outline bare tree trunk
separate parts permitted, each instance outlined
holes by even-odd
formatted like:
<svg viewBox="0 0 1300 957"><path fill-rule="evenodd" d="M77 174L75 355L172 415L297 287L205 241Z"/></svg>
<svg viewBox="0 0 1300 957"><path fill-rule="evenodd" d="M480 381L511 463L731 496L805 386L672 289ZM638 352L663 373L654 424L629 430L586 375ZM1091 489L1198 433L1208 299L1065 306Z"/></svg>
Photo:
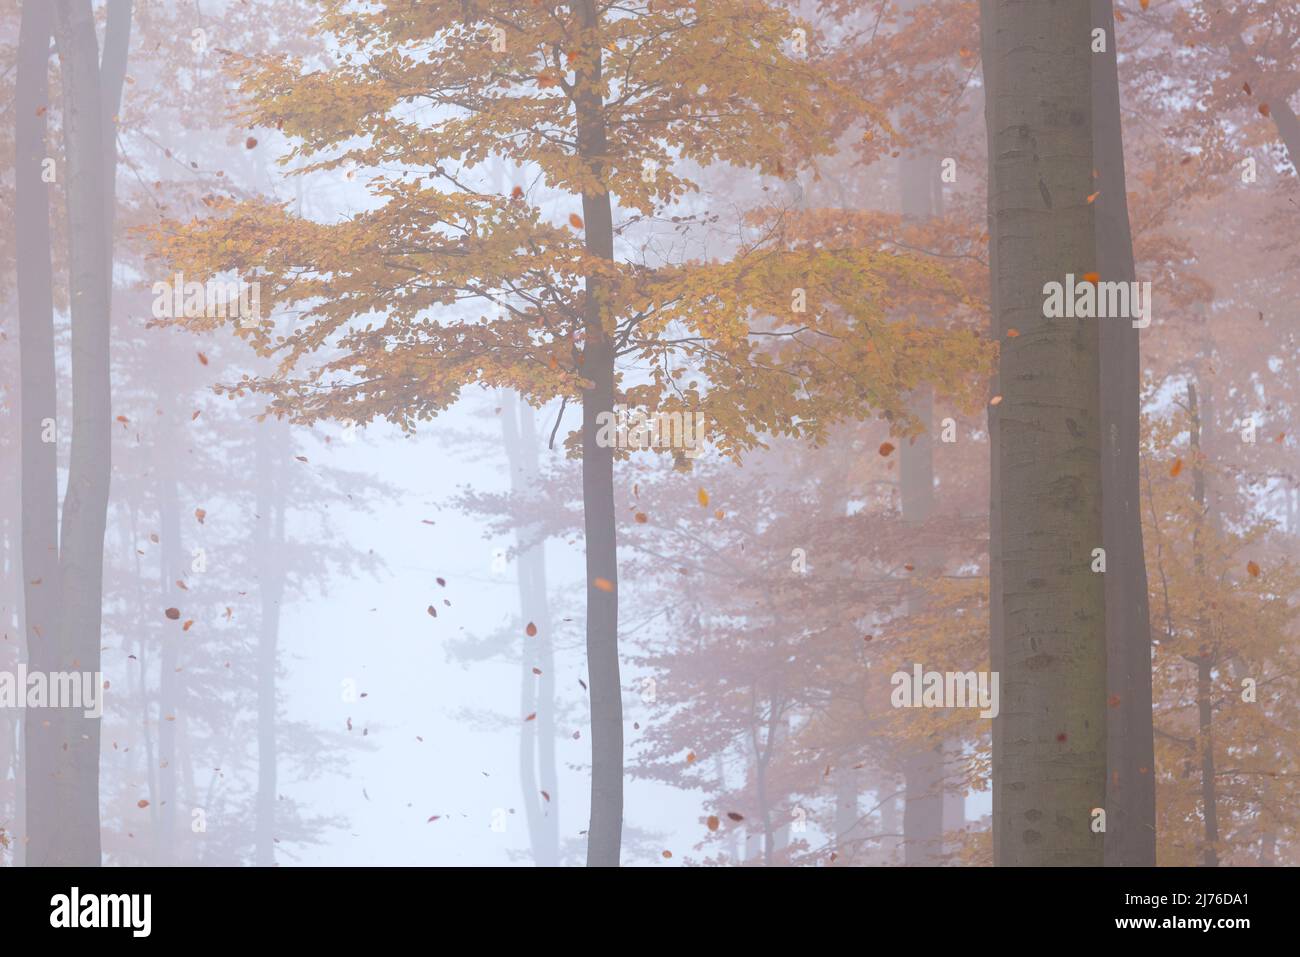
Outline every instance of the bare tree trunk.
<svg viewBox="0 0 1300 957"><path fill-rule="evenodd" d="M545 542L531 544L531 529L521 525L517 530L518 582L521 614L525 622L536 625L537 635L526 639L521 657L521 713L537 713L536 721L522 723L520 735L520 767L525 811L534 861L536 866L551 867L559 865L558 784L555 757L555 718L553 638L546 577ZM501 394L503 435L510 467L512 492L521 493L537 488L539 451L532 406L512 393Z"/></svg>
<svg viewBox="0 0 1300 957"><path fill-rule="evenodd" d="M46 3L24 3L22 9L16 83L15 122L16 169L15 186L16 267L19 317L21 433L21 540L24 611L23 640L27 665L32 671L51 672L58 626L59 597L57 442L47 440L57 419L57 383L53 320L53 276L48 185L42 180L42 163L47 155L46 134L50 43L53 33L53 6ZM53 737L40 721L23 721L25 806L37 809L29 814L19 842L33 864L54 863L43 859L53 842L57 819L45 810L52 805L56 750L50 747Z"/></svg>
<svg viewBox="0 0 1300 957"><path fill-rule="evenodd" d="M999 334L1000 297L997 277L1001 271L997 243L993 242L997 183L997 165L994 161L993 146L999 132L999 116L996 92L1002 84L997 53L995 0L980 0L981 52L985 101L984 105L988 159L986 208L990 278L989 296L992 338L996 341ZM995 370L990 387L990 401L987 414L990 454L989 538L988 554L990 670L1001 675L1006 669L1005 626L1002 603L993 597L1001 595L1003 586L1002 556L1001 455L1002 445L1000 419L994 400L1001 401L1000 379ZM1000 715L992 719L991 738L992 766L996 768L1004 751L1004 718ZM1003 831L995 825L992 829L993 856L995 863L1005 859L1002 843ZM999 821L1001 810L1001 794L998 788L991 788L991 819Z"/></svg>
<svg viewBox="0 0 1300 957"><path fill-rule="evenodd" d="M67 484L60 523L60 613L53 651L54 671L99 672L104 537L111 468L110 310L111 306L111 248L107 216L109 190L98 43L90 0L58 0L55 6L56 36L62 70L66 192L68 217L72 335L73 426ZM98 795L100 722L77 709L51 709L51 721L37 733L37 747L52 754L52 800L39 807L45 822L33 827L31 861L43 864L99 866L101 859Z"/></svg>
<svg viewBox="0 0 1300 957"><path fill-rule="evenodd" d="M992 62L993 137L989 145L993 199L992 244L997 248L995 329L1001 348L998 459L1001 582L991 598L1003 614L1001 700L1004 729L994 767L997 863L1011 865L1096 865L1102 862L1102 837L1091 830L1092 814L1105 800L1106 673L1103 581L1091 569L1094 549L1101 546L1100 338L1097 321L1044 319L1045 284L1093 272L1095 256L1094 212L1085 199L1092 191L1090 9L1082 4L993 0L983 6Z"/></svg>
<svg viewBox="0 0 1300 957"><path fill-rule="evenodd" d="M1140 506L1139 463L1141 374L1138 331L1130 322L1114 320L1101 323L1101 407L1103 434L1103 533L1107 564L1105 579L1108 688L1107 752L1108 764L1106 809L1105 864L1117 866L1154 866L1156 862L1154 745L1150 625ZM1092 26L1106 31L1107 50L1092 56L1092 96L1094 116L1094 166L1099 174L1095 204L1097 270L1104 281L1133 282L1136 274L1126 194L1126 181L1112 0L1092 0Z"/></svg>
<svg viewBox="0 0 1300 957"><path fill-rule="evenodd" d="M1207 612L1202 602L1197 612L1197 631L1202 641L1197 655L1186 657L1197 669L1198 742L1201 748L1201 790L1204 831L1203 866L1218 867L1217 845L1218 839L1217 802L1213 740L1212 673L1218 658L1211 642ZM1189 442L1192 454L1193 496L1197 508L1193 536L1193 562L1198 579L1205 575L1204 546L1204 522L1206 510L1207 494L1202 445L1202 423L1197 387L1190 380L1187 385L1187 407L1189 414Z"/></svg>
<svg viewBox="0 0 1300 957"><path fill-rule="evenodd" d="M613 479L613 448L601 448L597 441L601 413L612 413L614 401L614 322L603 281L595 274L587 277L581 373L592 384L583 391L582 464L587 586L587 652L590 683L592 751L591 817L588 832L588 866L619 866L623 810L623 723L618 645L618 590L616 518ZM601 101L601 47L595 32L601 19L594 0L583 0L575 5L580 27L591 47L578 62L593 64L591 76L582 67L575 72L574 95L578 129L578 152L598 181L602 179L607 151L604 105ZM588 254L613 260L612 204L608 191L582 194Z"/></svg>
<svg viewBox="0 0 1300 957"><path fill-rule="evenodd" d="M903 830L905 863L910 866L938 864L944 828L943 813L943 763L941 742L927 741L905 759L903 767L905 798ZM932 435L933 413L933 387L926 385L917 389L910 399L911 411L921 421L922 431L917 437L902 440L899 477L902 518L904 524L918 529L932 517L934 509L934 477ZM899 161L901 212L906 220L917 223L928 221L941 213L936 192L937 165L926 151L913 151L903 156ZM942 557L918 550L913 556L915 567L923 573L932 573ZM909 617L922 613L924 606L918 589L912 589L906 599L906 612Z"/></svg>

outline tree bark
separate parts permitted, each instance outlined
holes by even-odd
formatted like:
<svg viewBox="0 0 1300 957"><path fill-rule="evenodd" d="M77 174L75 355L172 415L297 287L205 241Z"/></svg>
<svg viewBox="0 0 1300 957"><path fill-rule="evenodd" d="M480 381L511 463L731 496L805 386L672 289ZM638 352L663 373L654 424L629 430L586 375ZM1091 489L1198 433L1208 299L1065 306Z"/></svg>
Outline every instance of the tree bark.
<svg viewBox="0 0 1300 957"><path fill-rule="evenodd" d="M1197 668L1198 743L1201 749L1201 794L1204 831L1203 866L1218 867L1217 843L1218 839L1217 804L1213 734L1212 673L1218 659L1212 645L1207 610L1201 601L1197 611L1196 629L1203 642L1197 654L1186 659ZM1191 451L1193 483L1193 498L1196 505L1196 515L1193 536L1193 562L1198 580L1205 575L1204 540L1207 492L1202 445L1202 419L1196 384L1190 381L1187 385L1187 407L1189 415L1189 443Z"/></svg>
<svg viewBox="0 0 1300 957"><path fill-rule="evenodd" d="M21 543L24 601L23 638L28 669L48 673L55 658L53 644L57 637L59 600L57 443L42 441L47 424L57 421L57 384L53 320L53 275L48 185L42 180L42 163L47 155L46 132L49 93L48 74L54 10L50 3L23 3L15 95L15 193L16 265L19 320L21 435ZM54 737L39 721L23 721L25 806L29 809L20 848L25 846L29 862L41 864L53 841L57 820L48 809L52 807L56 750L49 746Z"/></svg>
<svg viewBox="0 0 1300 957"><path fill-rule="evenodd" d="M1105 864L1117 866L1154 866L1156 862L1154 745L1150 624L1140 505L1139 464L1141 377L1139 331L1129 322L1112 320L1101 323L1101 404L1103 447L1103 534L1107 565L1105 578L1107 677L1109 709L1107 719L1107 774ZM1112 0L1091 0L1093 27L1106 30L1107 52L1092 55L1092 93L1094 124L1094 166L1099 174L1095 204L1097 271L1104 281L1133 282L1136 274L1127 199L1115 32Z"/></svg>
<svg viewBox="0 0 1300 957"><path fill-rule="evenodd" d="M1005 723L994 768L996 863L1007 865L1099 865L1102 861L1102 836L1091 831L1092 811L1105 805L1106 669L1103 580L1091 570L1093 549L1102 546L1099 321L1044 318L1044 284L1095 271L1095 231L1092 206L1085 199L1092 191L1090 9L1078 3L995 0L985 5L993 65L993 137L989 145L994 214L991 241L997 250L995 330L1000 344L999 381L1004 395L996 409L1001 581L990 602L1000 605L1004 630L1000 709Z"/></svg>
<svg viewBox="0 0 1300 957"><path fill-rule="evenodd" d="M592 757L591 814L588 832L588 866L619 866L623 811L623 723L618 645L618 589L616 519L613 479L613 448L601 448L597 441L601 413L612 413L614 401L614 318L610 312L604 280L596 273L587 274L581 373L590 385L583 389L582 469L587 586L586 642L590 683ZM590 76L585 69L577 69L573 88L578 130L578 151L597 181L602 181L607 156L606 121L600 91L602 75L598 12L594 0L575 3L584 55L579 62L592 64ZM613 260L612 204L608 191L584 192L582 199L588 255Z"/></svg>

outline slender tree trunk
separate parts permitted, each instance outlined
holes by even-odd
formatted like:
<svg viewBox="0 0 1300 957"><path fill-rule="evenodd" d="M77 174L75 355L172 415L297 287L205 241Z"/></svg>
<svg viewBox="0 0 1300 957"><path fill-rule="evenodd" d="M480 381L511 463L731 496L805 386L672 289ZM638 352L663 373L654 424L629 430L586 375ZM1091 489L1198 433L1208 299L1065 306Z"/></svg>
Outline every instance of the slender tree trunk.
<svg viewBox="0 0 1300 957"><path fill-rule="evenodd" d="M521 524L517 531L519 600L523 621L536 625L537 635L525 639L520 661L521 714L537 713L537 720L523 723L520 734L520 768L525 812L534 862L536 866L551 867L559 865L558 785L555 761L555 723L553 639L546 578L545 543L530 544L531 528ZM519 494L535 489L539 478L538 447L533 409L523 398L510 393L501 394L503 435L510 467L512 492Z"/></svg>
<svg viewBox="0 0 1300 957"><path fill-rule="evenodd" d="M16 82L15 129L16 162L15 187L16 268L19 318L21 433L21 542L24 600L23 640L28 667L33 671L50 672L58 630L59 601L57 443L49 440L58 414L53 314L53 276L48 186L42 179L42 163L47 155L46 134L50 43L53 33L53 6L46 3L23 3ZM52 812L56 749L52 732L39 721L23 721L26 804L29 810L22 840L31 863L45 864L58 822Z"/></svg>
<svg viewBox="0 0 1300 957"><path fill-rule="evenodd" d="M56 0L56 35L62 69L65 167L62 171L68 215L72 341L73 426L68 477L59 532L60 612L53 652L54 671L99 672L104 535L109 488L111 443L110 326L111 273L102 95L94 17L89 0ZM98 866L101 860L98 796L100 722L77 709L50 709L51 721L38 732L38 748L52 753L52 800L40 806L39 814L49 819L33 829L32 862L44 864Z"/></svg>
<svg viewBox="0 0 1300 957"><path fill-rule="evenodd" d="M601 413L612 413L614 401L614 322L604 281L596 274L587 275L581 373L590 385L583 389L582 468L587 585L587 652L590 683L592 754L591 816L588 832L588 866L619 866L623 812L623 725L618 640L618 578L612 448L602 448L597 442ZM574 93L578 130L578 152L597 180L602 182L607 152L605 116L600 91L602 79L599 15L594 0L575 3L584 54L579 62L592 65L576 70ZM613 260L612 204L608 192L585 192L582 197L587 252L594 257Z"/></svg>
<svg viewBox="0 0 1300 957"><path fill-rule="evenodd" d="M906 757L903 767L905 794L904 821L904 852L906 865L937 865L944 831L943 810L944 803L942 743L928 740ZM918 529L931 519L934 510L933 425L933 387L926 385L917 389L910 399L911 411L922 424L922 433L901 442L899 479L902 517L904 524ZM915 151L905 154L899 161L901 210L905 220L921 224L940 215L937 160L926 151ZM914 552L914 565L924 573L933 572L941 557L926 550ZM912 589L905 600L908 617L921 614L924 608L919 589Z"/></svg>
<svg viewBox="0 0 1300 957"><path fill-rule="evenodd" d="M1108 765L1106 809L1105 864L1117 866L1154 866L1156 862L1154 745L1150 625L1140 503L1139 466L1141 371L1138 330L1129 321L1111 320L1101 323L1101 408L1103 432L1103 534L1108 569L1104 578L1109 706L1107 726ZM1094 124L1094 166L1099 174L1095 204L1097 270L1104 281L1133 282L1136 276L1128 207L1112 0L1091 0L1093 26L1106 31L1107 51L1092 56L1092 93Z"/></svg>
<svg viewBox="0 0 1300 957"><path fill-rule="evenodd" d="M997 95L1002 83L997 53L995 0L980 0L981 47L986 135L988 158L986 206L989 268L990 337L996 342L999 334L1000 297L997 277L1000 272L1000 258L994 236L995 204L997 197L997 165L994 161L993 148L1000 128ZM1005 670L1005 626L1001 601L993 598L1001 595L1003 586L1001 485L1001 438L1000 417L994 401L1001 401L1000 379L995 369L990 386L990 401L987 414L990 455L989 539L988 553L990 670L1001 675ZM1004 752L1003 738L1004 720L1000 715L991 721L992 766L996 767ZM993 855L995 863L1006 859L1002 844L1003 830L993 825L992 832ZM991 788L991 819L995 822L1001 818L1001 794L999 788Z"/></svg>
<svg viewBox="0 0 1300 957"><path fill-rule="evenodd" d="M1095 234L1092 208L1085 200L1092 190L1090 9L1084 4L992 0L982 6L992 67L993 135L989 145L993 199L992 245L997 248L995 314L1002 399L996 407L1001 582L990 598L1002 616L1001 712L1004 724L994 767L996 863L1008 865L1099 865L1102 860L1102 837L1091 829L1093 809L1103 808L1105 795L1106 679L1103 579L1092 571L1093 550L1101 546L1100 340L1097 320L1044 319L1044 284L1095 271Z"/></svg>
<svg viewBox="0 0 1300 957"><path fill-rule="evenodd" d="M1197 631L1202 643L1197 655L1187 658L1197 669L1198 742L1201 749L1201 791L1204 832L1203 866L1218 867L1217 843L1218 839L1217 802L1212 721L1213 717L1212 676L1217 657L1211 641L1207 610L1201 600L1197 613ZM1198 580L1205 576L1204 543L1204 522L1207 505L1207 491L1202 448L1202 420L1197 387L1190 380L1187 385L1187 406L1189 414L1189 442L1192 454L1193 496L1196 507L1196 514L1192 545L1194 566Z"/></svg>
<svg viewBox="0 0 1300 957"><path fill-rule="evenodd" d="M906 756L903 766L905 796L903 822L905 865L937 865L943 832L943 768L941 743L933 739L915 744L915 750ZM914 439L902 439L900 454L900 485L903 523L918 529L932 517L934 506L933 475L933 451L930 439L932 420L933 391L930 387L924 387L914 392L911 401L911 410L923 424L924 432ZM923 610L923 603L917 589L912 589L905 600L907 616L919 615ZM929 572L934 570L935 556L917 551L912 556L916 567ZM909 662L903 670L911 670Z"/></svg>

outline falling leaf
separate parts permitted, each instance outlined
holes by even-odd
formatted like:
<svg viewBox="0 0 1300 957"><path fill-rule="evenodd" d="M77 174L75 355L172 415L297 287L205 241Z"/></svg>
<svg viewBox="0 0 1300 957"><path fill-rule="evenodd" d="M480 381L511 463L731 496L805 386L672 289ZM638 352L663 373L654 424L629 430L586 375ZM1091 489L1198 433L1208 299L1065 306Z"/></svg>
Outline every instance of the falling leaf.
<svg viewBox="0 0 1300 957"><path fill-rule="evenodd" d="M1176 458L1170 469L1170 477L1176 477L1180 474L1183 467L1183 460L1180 458Z"/></svg>
<svg viewBox="0 0 1300 957"><path fill-rule="evenodd" d="M183 623L182 630L186 632L193 626L195 620L189 619L191 620L187 620Z"/></svg>
<svg viewBox="0 0 1300 957"><path fill-rule="evenodd" d="M1100 190L1092 193L1086 197L1086 202L1089 204L1093 204L1100 194Z"/></svg>
<svg viewBox="0 0 1300 957"><path fill-rule="evenodd" d="M126 416L122 415L118 415L115 420L119 422L125 427L128 425L128 420Z"/></svg>
<svg viewBox="0 0 1300 957"><path fill-rule="evenodd" d="M522 187L517 185L512 188L511 195L511 199L521 199L524 195L524 191Z"/></svg>
<svg viewBox="0 0 1300 957"><path fill-rule="evenodd" d="M602 577L598 577L593 580L594 587L605 592L614 592L614 583L608 579Z"/></svg>
<svg viewBox="0 0 1300 957"><path fill-rule="evenodd" d="M165 610L165 616L171 620L178 620L180 617L180 612L178 608L172 607Z"/></svg>
<svg viewBox="0 0 1300 957"><path fill-rule="evenodd" d="M206 510L202 508L195 508L194 515L196 519L200 524L204 524L206 514Z"/></svg>
<svg viewBox="0 0 1300 957"><path fill-rule="evenodd" d="M664 850L662 853L663 858L668 859L672 859L672 852L668 850Z"/></svg>
<svg viewBox="0 0 1300 957"><path fill-rule="evenodd" d="M994 395L990 400L990 405L994 406L999 405L1002 401L1003 397L1000 395Z"/></svg>
<svg viewBox="0 0 1300 957"><path fill-rule="evenodd" d="M1108 703L1110 707L1117 707L1121 704L1121 699L1119 695L1115 694L1108 697Z"/></svg>
<svg viewBox="0 0 1300 957"><path fill-rule="evenodd" d="M549 793L544 790L539 791L548 804L551 800Z"/></svg>
<svg viewBox="0 0 1300 957"><path fill-rule="evenodd" d="M1253 561L1248 561L1247 566L1248 574L1252 577L1258 577L1261 573L1260 565Z"/></svg>
<svg viewBox="0 0 1300 957"><path fill-rule="evenodd" d="M534 622L529 622L526 627L525 632L528 637L536 637L538 630Z"/></svg>
<svg viewBox="0 0 1300 957"><path fill-rule="evenodd" d="M441 577L437 577L435 580L438 585L442 587L446 587L446 583L445 579Z"/></svg>
<svg viewBox="0 0 1300 957"><path fill-rule="evenodd" d="M911 572L915 570L915 565L907 563L902 566L906 571Z"/></svg>
<svg viewBox="0 0 1300 957"><path fill-rule="evenodd" d="M584 222L581 216L573 212L569 217L569 222L572 227L576 229L582 229L584 226Z"/></svg>
<svg viewBox="0 0 1300 957"><path fill-rule="evenodd" d="M740 822L744 820L744 816L736 812L727 812L727 817L734 822Z"/></svg>
<svg viewBox="0 0 1300 957"><path fill-rule="evenodd" d="M707 507L710 501L708 492L704 488L700 488L697 493L697 500L702 507Z"/></svg>
<svg viewBox="0 0 1300 957"><path fill-rule="evenodd" d="M1067 739L1067 734L1064 732L1059 732L1056 737L1057 742L1064 743Z"/></svg>
<svg viewBox="0 0 1300 957"><path fill-rule="evenodd" d="M1140 5L1141 9L1145 10L1149 8L1150 0L1139 0Z"/></svg>
<svg viewBox="0 0 1300 957"><path fill-rule="evenodd" d="M688 753L686 760L687 764L693 763L698 759L693 751Z"/></svg>
<svg viewBox="0 0 1300 957"><path fill-rule="evenodd" d="M137 808L143 809L149 807L150 803L147 799L140 799L137 803Z"/></svg>
<svg viewBox="0 0 1300 957"><path fill-rule="evenodd" d="M1253 95L1253 91L1251 86L1249 82L1243 83L1243 88L1244 92L1248 95Z"/></svg>
<svg viewBox="0 0 1300 957"><path fill-rule="evenodd" d="M532 671L534 675L539 676L543 673L539 668L533 666Z"/></svg>
<svg viewBox="0 0 1300 957"><path fill-rule="evenodd" d="M725 515L724 511L720 509L717 509L714 514L715 519L720 520L724 519Z"/></svg>
<svg viewBox="0 0 1300 957"><path fill-rule="evenodd" d="M645 513L641 512L637 512L634 517L636 522L642 524L648 522L648 517Z"/></svg>
<svg viewBox="0 0 1300 957"><path fill-rule="evenodd" d="M1267 103L1263 103L1258 106L1259 111L1263 116L1268 117L1270 116L1270 108Z"/></svg>
<svg viewBox="0 0 1300 957"><path fill-rule="evenodd" d="M1020 334L1018 330L1014 328L1009 328L1006 333L1007 338L1014 338L1019 337Z"/></svg>
<svg viewBox="0 0 1300 957"><path fill-rule="evenodd" d="M432 617L437 617L437 612L433 605L429 605L427 608L427 613Z"/></svg>
<svg viewBox="0 0 1300 957"><path fill-rule="evenodd" d="M206 366L209 364L209 360L203 352L198 352L197 355L199 361L202 365Z"/></svg>
<svg viewBox="0 0 1300 957"><path fill-rule="evenodd" d="M524 720L525 723L533 721L537 718L536 711L528 715Z"/></svg>
<svg viewBox="0 0 1300 957"><path fill-rule="evenodd" d="M718 830L720 826L720 821L718 817L714 815L710 815L707 819L706 823L709 830L714 831Z"/></svg>
<svg viewBox="0 0 1300 957"><path fill-rule="evenodd" d="M884 442L879 447L878 452L883 457L887 457L895 450L895 446L889 442Z"/></svg>
<svg viewBox="0 0 1300 957"><path fill-rule="evenodd" d="M295 456L296 460L304 463L308 463L309 459L305 456L299 455Z"/></svg>
<svg viewBox="0 0 1300 957"><path fill-rule="evenodd" d="M250 150L255 148L258 144L258 140L254 137L250 136L245 140L245 147Z"/></svg>
<svg viewBox="0 0 1300 957"><path fill-rule="evenodd" d="M1082 278L1084 282L1095 284L1100 281L1100 275L1096 272L1088 272L1083 274Z"/></svg>
<svg viewBox="0 0 1300 957"><path fill-rule="evenodd" d="M430 823L439 819L440 819L441 815L432 815L427 819L426 823Z"/></svg>

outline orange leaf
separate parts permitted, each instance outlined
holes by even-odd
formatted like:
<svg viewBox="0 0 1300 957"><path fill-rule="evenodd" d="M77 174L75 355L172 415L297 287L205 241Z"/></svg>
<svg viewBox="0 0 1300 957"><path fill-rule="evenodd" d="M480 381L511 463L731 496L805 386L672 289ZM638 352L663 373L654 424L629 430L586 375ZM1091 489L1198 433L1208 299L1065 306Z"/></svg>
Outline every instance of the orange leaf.
<svg viewBox="0 0 1300 957"><path fill-rule="evenodd" d="M199 351L197 354L198 359L202 365L207 366L209 363L209 361L205 354Z"/></svg>
<svg viewBox="0 0 1300 957"><path fill-rule="evenodd" d="M1170 477L1177 477L1180 473L1183 466L1183 462L1181 458L1177 458L1172 465L1170 469Z"/></svg>
<svg viewBox="0 0 1300 957"><path fill-rule="evenodd" d="M602 577L598 577L593 580L593 585L598 589L607 592L614 592L614 583L607 579Z"/></svg>
<svg viewBox="0 0 1300 957"><path fill-rule="evenodd" d="M709 503L709 496L706 490L702 488L700 488L697 493L697 498L701 507L707 507Z"/></svg>
<svg viewBox="0 0 1300 957"><path fill-rule="evenodd" d="M1086 197L1086 202L1090 204L1094 203L1097 198L1100 194L1100 189Z"/></svg>
<svg viewBox="0 0 1300 957"><path fill-rule="evenodd" d="M569 223L576 229L582 229L584 226L584 222L581 216L573 212L569 217Z"/></svg>
<svg viewBox="0 0 1300 957"><path fill-rule="evenodd" d="M204 524L206 513L205 509L201 508L196 508L194 514L196 519L200 524Z"/></svg>
<svg viewBox="0 0 1300 957"><path fill-rule="evenodd" d="M527 625L525 630L528 637L536 637L538 630L534 622L529 622Z"/></svg>
<svg viewBox="0 0 1300 957"><path fill-rule="evenodd" d="M706 822L709 831L714 831L718 830L720 826L720 819L715 815L709 815Z"/></svg>
<svg viewBox="0 0 1300 957"><path fill-rule="evenodd" d="M1263 103L1258 107L1259 111L1263 116L1268 117L1270 116L1270 108L1267 103Z"/></svg>
<svg viewBox="0 0 1300 957"><path fill-rule="evenodd" d="M1257 577L1262 573L1259 565L1253 561L1248 561L1247 566L1247 571L1251 577Z"/></svg>
<svg viewBox="0 0 1300 957"><path fill-rule="evenodd" d="M1020 334L1018 330L1014 328L1007 329L1006 336L1009 338L1014 338L1019 336Z"/></svg>
<svg viewBox="0 0 1300 957"><path fill-rule="evenodd" d="M180 612L178 608L172 607L165 610L165 616L171 620L179 620L180 616Z"/></svg>
<svg viewBox="0 0 1300 957"><path fill-rule="evenodd" d="M895 450L895 446L889 442L884 442L879 446L878 453L883 457L887 457Z"/></svg>
<svg viewBox="0 0 1300 957"><path fill-rule="evenodd" d="M1090 272L1083 274L1082 279L1086 282L1095 284L1099 282L1101 276L1096 272Z"/></svg>

